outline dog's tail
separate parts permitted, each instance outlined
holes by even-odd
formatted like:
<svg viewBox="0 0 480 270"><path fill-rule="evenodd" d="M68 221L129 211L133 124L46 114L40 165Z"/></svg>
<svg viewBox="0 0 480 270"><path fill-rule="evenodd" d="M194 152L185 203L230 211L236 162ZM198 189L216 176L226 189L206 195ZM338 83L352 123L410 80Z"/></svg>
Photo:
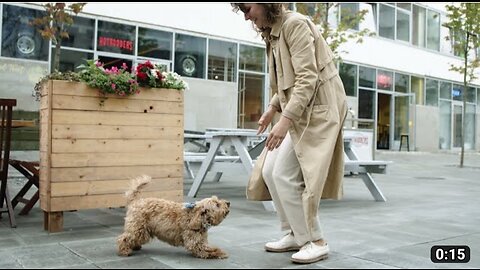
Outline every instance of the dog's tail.
<svg viewBox="0 0 480 270"><path fill-rule="evenodd" d="M142 175L142 176L137 177L131 181L131 186L130 188L125 194L127 198L127 205L128 205L138 197L141 188L151 181L151 177L146 175Z"/></svg>

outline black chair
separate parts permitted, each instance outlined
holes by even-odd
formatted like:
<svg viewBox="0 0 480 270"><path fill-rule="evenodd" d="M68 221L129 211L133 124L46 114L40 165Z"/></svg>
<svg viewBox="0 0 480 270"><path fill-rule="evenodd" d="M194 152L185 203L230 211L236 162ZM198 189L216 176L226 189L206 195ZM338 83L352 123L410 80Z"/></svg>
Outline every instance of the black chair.
<svg viewBox="0 0 480 270"><path fill-rule="evenodd" d="M11 140L12 119L12 115L13 107L16 106L16 99L0 99L0 150L1 154L0 159L0 219L3 212L8 213L11 227L13 228L16 227L16 223L12 206L7 186L8 176L9 163Z"/></svg>

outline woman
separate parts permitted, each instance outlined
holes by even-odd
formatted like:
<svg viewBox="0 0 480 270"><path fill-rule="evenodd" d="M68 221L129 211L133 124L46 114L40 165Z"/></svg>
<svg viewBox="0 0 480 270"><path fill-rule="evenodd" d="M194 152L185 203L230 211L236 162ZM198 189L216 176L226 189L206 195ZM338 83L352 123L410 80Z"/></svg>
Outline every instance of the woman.
<svg viewBox="0 0 480 270"><path fill-rule="evenodd" d="M269 62L270 87L274 94L267 110L259 120L258 134L264 132L277 112L281 114L279 120L272 128L266 141L267 153L262 173L281 221L281 229L291 231L278 241L266 243L265 247L266 251L278 252L300 250L291 256L292 262L303 263L311 263L324 259L328 256L329 248L323 236L318 217L318 209L321 198L339 199L342 195L343 169L343 144L342 127L347 111L347 106L344 88L333 60L333 54L315 25L303 15L284 9L282 4L232 3L235 11L241 10L246 20L252 21L255 29L261 33L266 45Z"/></svg>

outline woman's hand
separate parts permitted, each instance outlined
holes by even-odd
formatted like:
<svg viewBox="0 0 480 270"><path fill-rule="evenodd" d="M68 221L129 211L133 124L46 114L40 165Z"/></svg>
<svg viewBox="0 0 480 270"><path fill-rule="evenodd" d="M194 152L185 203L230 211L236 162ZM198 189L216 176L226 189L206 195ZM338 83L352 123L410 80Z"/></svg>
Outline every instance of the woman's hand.
<svg viewBox="0 0 480 270"><path fill-rule="evenodd" d="M274 125L274 126L270 132L268 137L266 141L266 146L270 151L276 149L274 148L278 148L284 139L292 123L292 121L288 118L282 115L278 123Z"/></svg>
<svg viewBox="0 0 480 270"><path fill-rule="evenodd" d="M263 113L261 117L258 122L259 126L257 133L257 135L258 135L262 133L266 130L268 126L271 122L277 110L275 106L270 105L267 111Z"/></svg>

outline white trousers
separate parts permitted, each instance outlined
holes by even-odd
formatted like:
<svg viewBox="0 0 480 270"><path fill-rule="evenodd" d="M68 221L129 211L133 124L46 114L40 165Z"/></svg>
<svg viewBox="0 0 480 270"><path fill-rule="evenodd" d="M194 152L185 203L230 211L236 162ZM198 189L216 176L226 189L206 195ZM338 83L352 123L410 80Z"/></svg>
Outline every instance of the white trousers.
<svg viewBox="0 0 480 270"><path fill-rule="evenodd" d="M288 131L287 134L280 146L272 151L268 151L262 172L263 177L271 195L281 223L281 230L292 230L297 244L302 246L308 242L323 239L323 235L318 217L314 218L314 223L310 234L306 221L302 204L302 194L305 188L305 185L299 162L295 154L291 138Z"/></svg>

